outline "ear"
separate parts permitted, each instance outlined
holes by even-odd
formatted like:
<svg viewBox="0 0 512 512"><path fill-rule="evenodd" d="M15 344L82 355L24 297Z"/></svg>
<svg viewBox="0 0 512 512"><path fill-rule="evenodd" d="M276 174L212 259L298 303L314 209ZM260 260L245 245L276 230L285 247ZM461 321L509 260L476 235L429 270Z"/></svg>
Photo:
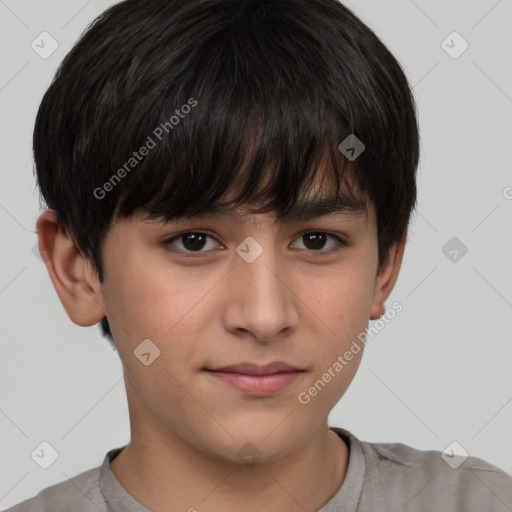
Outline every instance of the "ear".
<svg viewBox="0 0 512 512"><path fill-rule="evenodd" d="M77 249L69 235L58 228L56 211L48 210L40 215L36 223L39 249L55 289L70 319L79 326L89 326L99 323L105 315L101 300L101 283L89 260Z"/></svg>
<svg viewBox="0 0 512 512"><path fill-rule="evenodd" d="M373 300L370 316L370 320L375 320L383 316L385 312L385 302L393 289L397 280L404 252L406 239L406 233L401 240L393 245L389 250L387 258L380 268L377 275L375 284Z"/></svg>

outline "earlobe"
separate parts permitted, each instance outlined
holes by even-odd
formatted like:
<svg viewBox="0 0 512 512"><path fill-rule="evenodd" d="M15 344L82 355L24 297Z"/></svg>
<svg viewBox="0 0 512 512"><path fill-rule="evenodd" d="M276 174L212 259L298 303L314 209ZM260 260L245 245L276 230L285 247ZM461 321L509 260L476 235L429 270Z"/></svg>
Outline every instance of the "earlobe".
<svg viewBox="0 0 512 512"><path fill-rule="evenodd" d="M370 314L370 320L376 320L385 314L385 302L391 293L397 280L405 248L406 238L406 233L401 240L393 245L388 252L388 257L379 270L376 280L372 306Z"/></svg>
<svg viewBox="0 0 512 512"><path fill-rule="evenodd" d="M39 216L36 224L39 249L55 289L70 319L76 324L82 326L89 326L99 323L105 315L101 299L101 285L89 261L76 247L70 236L59 228L57 222L57 213L53 210L48 210Z"/></svg>

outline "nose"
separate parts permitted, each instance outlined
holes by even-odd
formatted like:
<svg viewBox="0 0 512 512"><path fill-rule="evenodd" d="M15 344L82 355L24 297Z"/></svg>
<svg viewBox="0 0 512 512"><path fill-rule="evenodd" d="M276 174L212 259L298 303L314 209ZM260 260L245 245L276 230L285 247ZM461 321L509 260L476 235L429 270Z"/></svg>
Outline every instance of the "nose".
<svg viewBox="0 0 512 512"><path fill-rule="evenodd" d="M229 332L239 333L251 333L259 342L269 342L295 330L298 322L298 316L296 304L297 298L286 279L286 274L283 264L279 262L273 249L267 246L259 256L250 263L241 257L236 257L226 284L226 292L229 298L226 302L223 318L225 327Z"/></svg>

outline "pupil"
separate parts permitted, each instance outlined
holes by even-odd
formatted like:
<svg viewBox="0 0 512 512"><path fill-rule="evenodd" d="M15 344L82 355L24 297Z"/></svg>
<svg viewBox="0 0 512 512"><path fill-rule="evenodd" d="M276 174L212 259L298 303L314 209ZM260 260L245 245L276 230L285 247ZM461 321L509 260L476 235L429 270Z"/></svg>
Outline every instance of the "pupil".
<svg viewBox="0 0 512 512"><path fill-rule="evenodd" d="M311 244L305 243L306 247L307 247L311 249L320 249L324 246L325 242L325 234L323 233L312 233L310 234L304 235L305 239L308 240L308 239L313 241L313 244Z"/></svg>
<svg viewBox="0 0 512 512"><path fill-rule="evenodd" d="M193 233L189 234L183 235L182 240L184 247L190 250L198 250L203 248L205 240L206 235L199 233Z"/></svg>

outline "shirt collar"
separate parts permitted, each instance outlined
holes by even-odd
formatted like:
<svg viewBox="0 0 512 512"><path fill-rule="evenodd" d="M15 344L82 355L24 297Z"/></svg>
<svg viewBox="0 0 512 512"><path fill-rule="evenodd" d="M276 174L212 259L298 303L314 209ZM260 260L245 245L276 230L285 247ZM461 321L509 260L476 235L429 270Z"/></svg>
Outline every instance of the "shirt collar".
<svg viewBox="0 0 512 512"><path fill-rule="evenodd" d="M328 427L343 439L349 448L349 461L344 481L336 493L318 512L327 512L344 511L349 512L356 511L361 497L366 471L366 465L365 456L360 441L351 432L339 427ZM131 496L122 486L110 469L110 463L126 446L111 449L106 455L99 472L99 485L102 493L107 503L109 512L151 512Z"/></svg>

